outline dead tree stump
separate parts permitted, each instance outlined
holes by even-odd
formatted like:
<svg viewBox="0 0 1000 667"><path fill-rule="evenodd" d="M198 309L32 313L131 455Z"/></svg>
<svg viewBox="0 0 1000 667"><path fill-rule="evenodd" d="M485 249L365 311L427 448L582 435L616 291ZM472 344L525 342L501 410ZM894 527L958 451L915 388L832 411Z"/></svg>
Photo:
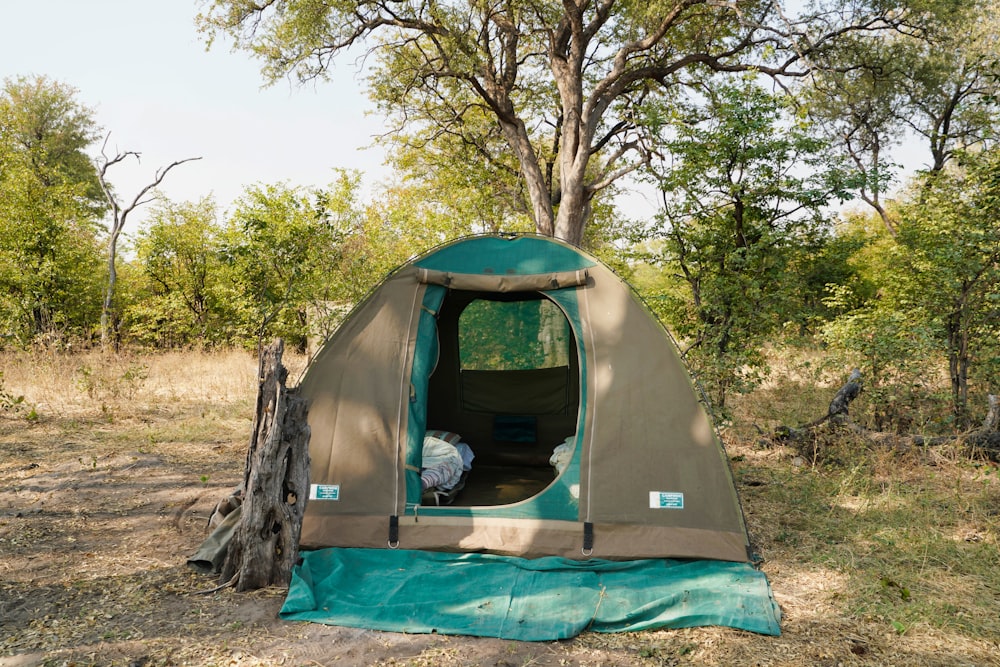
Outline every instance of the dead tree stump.
<svg viewBox="0 0 1000 667"><path fill-rule="evenodd" d="M221 573L220 582L232 583L238 591L252 590L272 585L287 585L298 556L298 542L308 491L309 461L308 452L309 430L306 421L306 405L295 389L286 389L287 369L282 365L283 343L279 338L261 353L258 380L259 384L253 428L247 454L243 488L242 515L233 535Z"/></svg>
<svg viewBox="0 0 1000 667"><path fill-rule="evenodd" d="M847 383L841 387L832 400L829 406L826 418L834 420L845 420L849 415L849 409L850 403L861 393L861 371L855 368L850 375Z"/></svg>
<svg viewBox="0 0 1000 667"><path fill-rule="evenodd" d="M775 430L775 439L782 441L799 441L811 436L815 428L828 421L835 425L850 425L849 409L850 403L861 393L861 373L859 369L854 369L851 373L847 382L837 392L830 403L826 414L807 424L796 427L781 425Z"/></svg>

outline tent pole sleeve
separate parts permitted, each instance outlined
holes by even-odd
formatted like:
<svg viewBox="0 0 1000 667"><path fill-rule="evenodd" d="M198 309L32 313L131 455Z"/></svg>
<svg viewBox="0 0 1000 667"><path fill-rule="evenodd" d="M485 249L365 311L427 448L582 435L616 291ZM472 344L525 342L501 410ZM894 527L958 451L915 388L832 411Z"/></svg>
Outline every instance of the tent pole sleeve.
<svg viewBox="0 0 1000 667"><path fill-rule="evenodd" d="M588 390L587 408L591 414L589 433L586 434L587 443L581 443L585 448L585 458L581 457L581 463L586 463L586 498L581 497L581 501L585 501L586 505L583 518L589 523L591 516L592 463L599 404L597 376L600 371L594 337L593 327L587 321L592 317L588 289L585 285L579 292L584 296L582 300L585 311L584 319L585 338L584 345L589 358L587 378L587 382L593 384ZM589 350L586 350L587 343L589 343Z"/></svg>
<svg viewBox="0 0 1000 667"><path fill-rule="evenodd" d="M392 512L396 513L400 512L400 486L406 482L400 478L402 459L405 455L407 434L404 428L404 415L408 414L409 404L413 397L414 387L408 379L412 364L409 341L416 336L415 329L415 323L418 319L419 308L418 303L421 293L422 283L415 283L412 303L410 308L406 336L403 340L400 386L395 435L396 439L394 495Z"/></svg>

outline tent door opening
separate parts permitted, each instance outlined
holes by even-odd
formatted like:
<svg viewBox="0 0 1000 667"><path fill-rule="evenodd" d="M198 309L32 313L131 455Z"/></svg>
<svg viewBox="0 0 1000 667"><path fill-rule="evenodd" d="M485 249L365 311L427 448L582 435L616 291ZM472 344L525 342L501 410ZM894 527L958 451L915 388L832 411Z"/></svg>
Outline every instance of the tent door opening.
<svg viewBox="0 0 1000 667"><path fill-rule="evenodd" d="M580 366L576 339L569 321L559 306L539 292L498 293L450 290L442 303L437 320L439 356L428 383L427 428L459 434L476 456L464 485L451 502L460 507L508 505L536 496L553 482L559 473L550 461L557 446L576 435L580 402Z"/></svg>

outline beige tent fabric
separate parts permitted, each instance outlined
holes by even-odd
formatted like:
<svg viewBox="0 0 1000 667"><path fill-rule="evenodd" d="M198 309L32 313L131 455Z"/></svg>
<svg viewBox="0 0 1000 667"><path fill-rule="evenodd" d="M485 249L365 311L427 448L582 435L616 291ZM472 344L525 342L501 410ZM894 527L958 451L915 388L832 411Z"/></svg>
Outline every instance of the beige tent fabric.
<svg viewBox="0 0 1000 667"><path fill-rule="evenodd" d="M404 270L395 274L346 320L317 355L300 384L301 394L309 400L311 484L340 484L340 501L336 504L310 503L306 524L316 515L327 511L374 512L383 516L402 514L405 500L402 446L406 427L409 398L409 369L415 342L417 318L425 286L417 281L413 270Z"/></svg>
<svg viewBox="0 0 1000 667"><path fill-rule="evenodd" d="M581 290L582 317L589 358L588 430L581 474L581 518L590 521L654 525L666 522L677 527L746 533L731 477L729 466L686 371L660 325L627 287L606 268L592 271L596 281ZM684 510L650 508L650 493L684 493Z"/></svg>
<svg viewBox="0 0 1000 667"><path fill-rule="evenodd" d="M744 534L701 529L614 523L595 524L593 550L585 555L582 548L583 525L579 522L485 517L443 517L421 513L417 516L399 517L399 548L447 551L483 552L532 558L550 556L578 559L588 557L614 560L648 558L709 558L739 562L747 560ZM322 546L388 548L388 519L383 516L332 515L311 523L312 530L303 543L319 546L315 541L318 531L322 534Z"/></svg>

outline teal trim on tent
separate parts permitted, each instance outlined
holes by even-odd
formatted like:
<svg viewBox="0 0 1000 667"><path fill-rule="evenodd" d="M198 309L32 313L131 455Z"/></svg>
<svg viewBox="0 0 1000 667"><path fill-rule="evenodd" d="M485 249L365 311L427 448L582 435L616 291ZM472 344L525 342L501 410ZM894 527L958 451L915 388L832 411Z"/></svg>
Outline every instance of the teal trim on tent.
<svg viewBox="0 0 1000 667"><path fill-rule="evenodd" d="M594 262L571 246L555 243L550 239L529 236L512 238L486 236L468 238L442 247L413 263L422 268L458 273L492 275L529 275L578 270L596 266Z"/></svg>
<svg viewBox="0 0 1000 667"><path fill-rule="evenodd" d="M296 568L280 615L281 619L400 632L482 636L525 641L551 641L569 638L586 631L606 633L713 625L730 627L771 636L780 636L780 613L765 575L746 563L699 560L578 561L554 557L531 559L472 553L462 554L401 550L333 548L304 553L302 563Z"/></svg>
<svg viewBox="0 0 1000 667"><path fill-rule="evenodd" d="M542 518L555 520L578 521L579 516L580 463L586 414L587 388L586 354L576 288L546 291L545 295L559 306L574 332L580 363L580 396L575 448L572 456L564 471L544 490L531 498L508 505L492 505L487 507L447 506L421 506L419 510L420 515L437 516L485 516L503 518ZM419 473L407 471L407 515L415 514L414 506L420 499L420 486ZM411 424L420 424L426 413L426 396L411 404ZM430 373L434 368L424 363L418 367L415 355L413 384L417 385L418 373ZM422 443L416 444L414 430L410 430L408 461L409 464L416 448L420 450ZM427 387L427 375L418 380L423 388ZM432 309L436 311L443 298L443 293ZM429 315L425 310L420 318L422 327L424 315ZM420 406L424 412L416 412ZM418 336L418 348L421 340Z"/></svg>
<svg viewBox="0 0 1000 667"><path fill-rule="evenodd" d="M436 316L447 291L444 287L432 285L426 287L419 318L410 380L412 392L410 397L407 434L407 450L405 455L406 471L406 504L408 509L420 503L422 489L419 469L422 463L423 440L426 429L427 399L429 378L437 362L439 351L436 320Z"/></svg>

